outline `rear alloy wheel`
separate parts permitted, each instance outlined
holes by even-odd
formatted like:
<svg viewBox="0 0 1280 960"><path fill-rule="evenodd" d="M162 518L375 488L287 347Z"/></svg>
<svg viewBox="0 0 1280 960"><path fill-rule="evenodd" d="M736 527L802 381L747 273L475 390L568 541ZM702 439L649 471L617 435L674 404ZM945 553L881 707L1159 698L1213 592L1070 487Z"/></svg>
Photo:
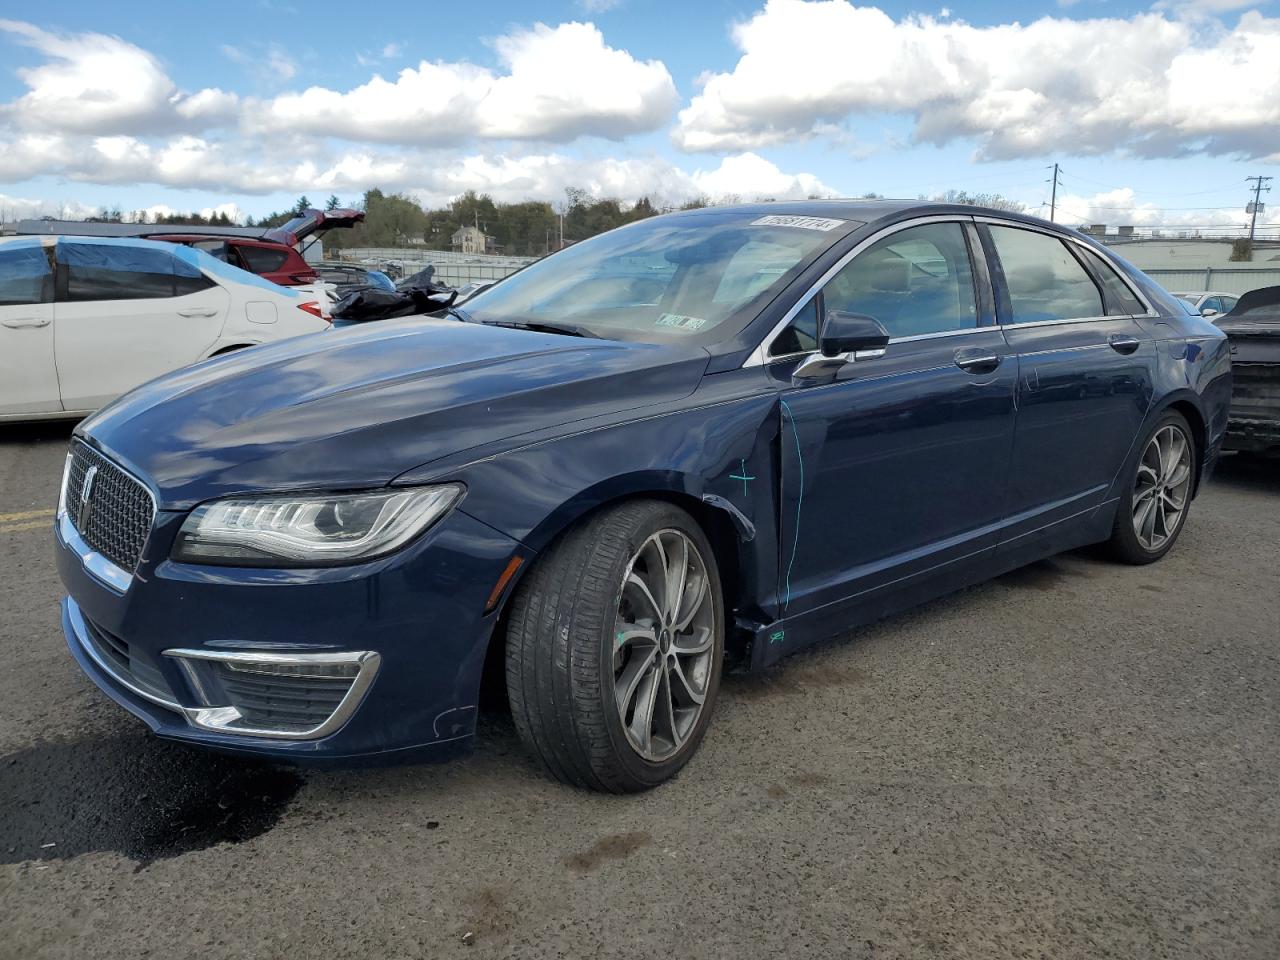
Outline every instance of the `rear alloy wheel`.
<svg viewBox="0 0 1280 960"><path fill-rule="evenodd" d="M1143 564L1159 559L1172 547L1185 521L1192 495L1197 451L1186 421L1180 414L1171 411L1162 417L1145 439L1138 459L1132 469L1127 495L1121 499L1110 544L1118 558L1130 563Z"/></svg>
<svg viewBox="0 0 1280 960"><path fill-rule="evenodd" d="M724 620L718 572L710 545L696 521L684 511L663 501L633 501L597 514L562 536L524 579L512 601L507 630L507 683L517 729L553 776L572 784L616 793L648 789L672 777L693 755L709 723L719 682L723 652Z"/></svg>

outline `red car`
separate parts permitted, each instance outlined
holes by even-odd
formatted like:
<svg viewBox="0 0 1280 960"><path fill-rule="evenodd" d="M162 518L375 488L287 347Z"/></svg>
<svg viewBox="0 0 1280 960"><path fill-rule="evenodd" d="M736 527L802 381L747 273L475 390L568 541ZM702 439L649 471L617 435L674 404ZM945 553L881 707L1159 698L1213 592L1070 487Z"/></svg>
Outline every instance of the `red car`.
<svg viewBox="0 0 1280 960"><path fill-rule="evenodd" d="M305 261L297 246L303 239L337 228L349 228L364 220L365 212L348 209L322 210L308 209L283 225L266 231L258 238L212 235L195 231L169 234L148 234L147 239L173 242L201 249L219 259L281 285L290 286L314 283L319 279L315 269Z"/></svg>

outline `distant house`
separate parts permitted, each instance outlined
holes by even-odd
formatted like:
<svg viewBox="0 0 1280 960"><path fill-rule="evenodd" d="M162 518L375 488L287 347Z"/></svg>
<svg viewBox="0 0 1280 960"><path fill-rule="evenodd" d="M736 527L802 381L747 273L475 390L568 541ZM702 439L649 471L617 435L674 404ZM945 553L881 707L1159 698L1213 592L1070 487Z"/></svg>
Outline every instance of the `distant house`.
<svg viewBox="0 0 1280 960"><path fill-rule="evenodd" d="M475 226L463 226L453 233L451 240L453 250L466 254L483 254L492 250L494 241Z"/></svg>

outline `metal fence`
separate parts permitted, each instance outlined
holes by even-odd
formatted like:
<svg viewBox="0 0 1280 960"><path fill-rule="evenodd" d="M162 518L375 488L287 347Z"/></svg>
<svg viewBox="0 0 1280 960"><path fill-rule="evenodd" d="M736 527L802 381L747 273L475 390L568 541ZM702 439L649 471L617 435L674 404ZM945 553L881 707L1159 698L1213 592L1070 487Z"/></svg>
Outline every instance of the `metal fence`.
<svg viewBox="0 0 1280 960"><path fill-rule="evenodd" d="M1150 276L1168 290L1182 292L1214 291L1237 294L1264 287L1280 285L1280 266L1261 268L1235 267L1208 267L1196 269L1146 269L1142 272Z"/></svg>
<svg viewBox="0 0 1280 960"><path fill-rule="evenodd" d="M414 247L395 247L391 248L349 248L334 252L336 257L345 261L368 265L389 263L398 266L407 275L417 272L430 265L435 267L434 279L452 286L460 286L470 282L501 279L539 258L508 256L471 254Z"/></svg>

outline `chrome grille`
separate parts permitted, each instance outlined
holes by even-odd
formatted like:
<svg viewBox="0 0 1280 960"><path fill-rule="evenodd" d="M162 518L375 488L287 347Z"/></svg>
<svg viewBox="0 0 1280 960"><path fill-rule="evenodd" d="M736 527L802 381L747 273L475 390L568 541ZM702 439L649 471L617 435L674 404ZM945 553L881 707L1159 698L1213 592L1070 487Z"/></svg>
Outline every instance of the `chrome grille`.
<svg viewBox="0 0 1280 960"><path fill-rule="evenodd" d="M66 492L66 506L68 517L88 545L123 570L132 572L137 565L154 520L155 506L149 490L140 482L105 457L82 442L76 441L72 446L72 456ZM95 469L94 479L89 491L88 503L81 503L86 477L91 468Z"/></svg>
<svg viewBox="0 0 1280 960"><path fill-rule="evenodd" d="M314 728L324 723L338 708L354 682L354 675L349 677L286 677L233 668L218 663L215 667L227 700L241 715L245 726L287 731Z"/></svg>

